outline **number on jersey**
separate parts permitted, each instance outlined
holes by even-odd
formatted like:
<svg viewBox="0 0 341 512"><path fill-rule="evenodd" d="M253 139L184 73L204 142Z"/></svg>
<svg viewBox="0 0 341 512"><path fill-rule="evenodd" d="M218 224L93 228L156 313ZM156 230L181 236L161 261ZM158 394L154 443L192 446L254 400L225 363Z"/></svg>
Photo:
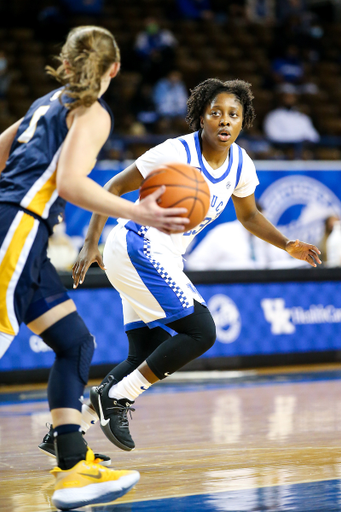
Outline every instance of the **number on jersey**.
<svg viewBox="0 0 341 512"><path fill-rule="evenodd" d="M49 110L50 106L40 106L34 113L32 117L28 128L22 133L18 139L18 142L25 143L29 142L34 135L34 134L36 130L37 124L40 118L45 115L48 110Z"/></svg>

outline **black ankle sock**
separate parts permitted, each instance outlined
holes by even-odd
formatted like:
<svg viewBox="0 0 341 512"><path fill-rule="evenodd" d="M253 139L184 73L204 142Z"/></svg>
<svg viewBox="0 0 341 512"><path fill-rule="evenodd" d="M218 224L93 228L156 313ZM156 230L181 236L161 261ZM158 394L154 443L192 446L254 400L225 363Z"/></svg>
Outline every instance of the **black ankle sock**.
<svg viewBox="0 0 341 512"><path fill-rule="evenodd" d="M76 432L75 430L69 427L74 427L74 425L64 425L54 429L54 435L57 434L54 438L54 444L58 467L63 470L67 470L71 468L80 461L86 458L87 447L84 441L82 433L79 430L79 425Z"/></svg>

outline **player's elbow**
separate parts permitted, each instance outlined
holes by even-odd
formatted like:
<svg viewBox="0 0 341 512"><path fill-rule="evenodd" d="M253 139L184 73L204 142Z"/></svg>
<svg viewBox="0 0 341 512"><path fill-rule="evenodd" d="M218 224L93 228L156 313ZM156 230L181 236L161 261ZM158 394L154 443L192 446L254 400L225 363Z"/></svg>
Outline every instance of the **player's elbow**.
<svg viewBox="0 0 341 512"><path fill-rule="evenodd" d="M57 191L59 196L63 199L69 202L74 202L75 197L75 189L74 185L67 180L62 180L58 182L57 183Z"/></svg>

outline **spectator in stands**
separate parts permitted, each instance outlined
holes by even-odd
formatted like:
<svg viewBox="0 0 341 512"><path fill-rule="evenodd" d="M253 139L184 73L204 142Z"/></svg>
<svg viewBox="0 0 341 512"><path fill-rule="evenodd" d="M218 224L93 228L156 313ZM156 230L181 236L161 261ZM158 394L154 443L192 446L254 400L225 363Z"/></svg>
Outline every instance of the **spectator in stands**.
<svg viewBox="0 0 341 512"><path fill-rule="evenodd" d="M68 10L72 13L83 14L94 16L99 15L103 12L104 0L61 0L61 3L67 6Z"/></svg>
<svg viewBox="0 0 341 512"><path fill-rule="evenodd" d="M211 19L214 17L214 13L212 12L210 0L176 0L177 9L178 13L182 18L187 19L199 20L202 19Z"/></svg>
<svg viewBox="0 0 341 512"><path fill-rule="evenodd" d="M287 150L287 156L290 158L304 158L305 151L309 149L311 145L318 142L320 137L312 122L311 118L307 115L299 111L297 104L298 98L297 94L290 92L280 94L278 107L268 113L265 117L263 126L265 135L268 139L275 147Z"/></svg>
<svg viewBox="0 0 341 512"><path fill-rule="evenodd" d="M321 250L321 255L320 259L324 265L327 264L328 260L327 249L327 243L330 236L336 223L340 221L340 219L337 215L333 214L334 215L330 215L325 219L324 226L325 227L323 236L319 244L320 252Z"/></svg>
<svg viewBox="0 0 341 512"><path fill-rule="evenodd" d="M275 20L276 10L276 6L274 0L247 0L246 6L246 10L247 16L249 21L253 23L272 24Z"/></svg>
<svg viewBox="0 0 341 512"><path fill-rule="evenodd" d="M303 62L300 57L299 49L295 44L291 44L285 48L283 55L276 58L272 61L271 68L272 81L275 89L280 90L284 85L289 84L298 88L304 75L304 69Z"/></svg>
<svg viewBox="0 0 341 512"><path fill-rule="evenodd" d="M326 242L326 265L330 267L341 267L341 222L339 218L333 220L333 225L332 230Z"/></svg>
<svg viewBox="0 0 341 512"><path fill-rule="evenodd" d="M188 94L186 86L182 79L181 71L171 70L165 78L161 78L155 85L153 93L153 98L156 110L160 117L183 117L186 115Z"/></svg>
<svg viewBox="0 0 341 512"><path fill-rule="evenodd" d="M219 224L208 232L208 233L194 249L192 252L185 256L185 268L188 270L229 270L283 268L301 267L305 262L294 260L286 253L255 236L245 229L239 221L237 220ZM256 201L257 209L262 212L262 206ZM212 257L212 247L214 247L214 257Z"/></svg>
<svg viewBox="0 0 341 512"><path fill-rule="evenodd" d="M257 268L257 264L255 251L254 243L256 238L242 226L238 220L219 224L214 228L210 230L202 240L187 257L185 255L185 268L188 270L221 270L252 269ZM212 247L214 247L214 257L212 257ZM268 245L259 239L257 239L262 244ZM259 268L264 267L261 263ZM229 239L229 243L225 242Z"/></svg>
<svg viewBox="0 0 341 512"><path fill-rule="evenodd" d="M158 116L153 98L153 90L152 86L148 83L143 83L138 86L134 95L131 101L131 106L132 112L136 118L137 121L141 123L146 127L147 131L153 133L154 127L158 119Z"/></svg>
<svg viewBox="0 0 341 512"><path fill-rule="evenodd" d="M65 5L59 2L53 0L49 0L44 2L37 14L36 25L38 39L45 41L59 41L63 34L67 32L68 28L67 13L67 9Z"/></svg>
<svg viewBox="0 0 341 512"><path fill-rule="evenodd" d="M305 0L277 0L276 4L277 17L280 22L286 21L290 17L295 16L301 19L305 15L306 11L306 4Z"/></svg>
<svg viewBox="0 0 341 512"><path fill-rule="evenodd" d="M57 270L70 270L76 259L78 254L78 250L73 243L72 238L66 234L66 225L64 221L55 226L52 234L49 239L48 243L48 247L47 254L52 263Z"/></svg>
<svg viewBox="0 0 341 512"><path fill-rule="evenodd" d="M140 68L145 80L153 84L160 78L166 75L173 66L175 48L177 44L177 40L171 31L161 28L157 19L153 18L147 18L145 22L145 29L137 35L135 43L135 51L139 58Z"/></svg>
<svg viewBox="0 0 341 512"><path fill-rule="evenodd" d="M8 63L6 55L4 51L0 50L0 99L2 99L6 98L6 97L10 82L10 75L8 69Z"/></svg>

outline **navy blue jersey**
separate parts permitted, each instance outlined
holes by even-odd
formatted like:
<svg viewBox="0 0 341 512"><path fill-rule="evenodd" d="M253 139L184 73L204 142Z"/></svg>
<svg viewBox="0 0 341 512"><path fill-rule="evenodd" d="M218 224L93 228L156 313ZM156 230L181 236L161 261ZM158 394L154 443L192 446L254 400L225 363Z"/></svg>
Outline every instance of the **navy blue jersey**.
<svg viewBox="0 0 341 512"><path fill-rule="evenodd" d="M59 100L64 88L59 88L38 99L32 104L19 127L18 131L12 145L6 165L0 176L0 202L13 203L31 212L45 221L51 232L54 225L62 220L65 206L65 200L58 196L56 185L56 177L58 161L62 146L68 132L66 118L69 111ZM112 114L109 108L103 100L99 99L100 104L108 111L113 120Z"/></svg>

